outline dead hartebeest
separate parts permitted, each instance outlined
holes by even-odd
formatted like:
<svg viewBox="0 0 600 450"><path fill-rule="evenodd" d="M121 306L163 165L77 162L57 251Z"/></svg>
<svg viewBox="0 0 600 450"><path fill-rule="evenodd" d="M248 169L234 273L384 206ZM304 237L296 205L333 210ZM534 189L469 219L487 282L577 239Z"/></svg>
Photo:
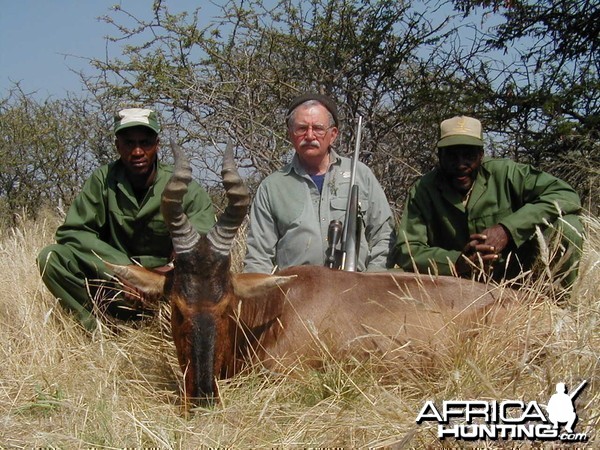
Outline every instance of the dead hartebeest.
<svg viewBox="0 0 600 450"><path fill-rule="evenodd" d="M247 214L249 193L235 166L231 147L225 153L222 175L229 204L214 226L205 237L192 228L182 208L182 200L192 176L189 161L173 143L175 170L162 196L162 212L171 233L175 252L174 270L165 275L135 266L108 266L121 279L149 295L163 295L172 306L172 333L184 379L185 404L213 398L216 392L216 379L235 375L252 360L271 368L300 361L315 361L323 344L336 351L357 355L375 352L392 355L399 349L426 348L433 352L447 344L450 331L476 328L479 324L495 322L505 313L505 306L517 297L514 292L487 289L483 284L452 277L434 277L397 272L371 273L344 272L316 266L291 267L275 275L259 274L235 274L230 272L230 248L239 227Z"/></svg>

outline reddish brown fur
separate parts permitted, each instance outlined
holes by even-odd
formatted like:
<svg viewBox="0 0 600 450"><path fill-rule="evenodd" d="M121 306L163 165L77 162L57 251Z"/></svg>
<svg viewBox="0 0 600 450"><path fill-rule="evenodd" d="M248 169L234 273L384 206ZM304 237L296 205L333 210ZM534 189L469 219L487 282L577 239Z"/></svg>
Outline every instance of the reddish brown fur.
<svg viewBox="0 0 600 450"><path fill-rule="evenodd" d="M292 364L298 359L318 361L322 354L322 344L328 345L330 351L362 355L372 352L395 355L395 350L408 343L410 348L425 347L432 351L445 345L454 329L473 329L481 324L501 320L507 304L518 298L516 291L496 289L489 290L483 284L452 277L433 277L397 272L375 273L358 273L337 271L315 266L304 266L286 269L277 275L297 275L281 289L273 289L262 298L242 299L240 322L250 328L258 329L261 325L268 324L257 336L260 344L254 357L269 367ZM233 282L243 283L245 278L254 275L236 274Z"/></svg>
<svg viewBox="0 0 600 450"><path fill-rule="evenodd" d="M198 336L194 326L201 320L213 320L215 329L215 336L214 340L215 350L213 356L214 360L213 365L215 373L219 373L222 367L227 367L231 352L227 350L231 347L229 327L231 323L226 303L195 305L186 304L186 300L178 296L171 299L171 318L172 334L180 366L185 376L185 397L191 399L206 396L202 391L209 389L213 392L217 389L212 374L205 384L211 388L199 389L197 383L198 369L194 364L197 349L194 340Z"/></svg>
<svg viewBox="0 0 600 450"><path fill-rule="evenodd" d="M518 292L455 277L434 277L398 272L364 273L338 271L316 266L290 267L274 276L259 274L234 274L224 277L223 295L218 302L202 300L202 291L192 300L174 292L169 295L172 308L172 331L180 365L185 375L185 403L212 396L216 389L215 379L236 375L250 362L263 364L269 369L283 369L300 362L316 365L320 363L324 350L338 356L350 355L361 357L374 353L393 359L410 352L439 352L450 344L457 331L472 332L485 325L502 322L509 306L520 303ZM201 350L195 347L192 323L199 317L210 318L215 323L214 364L207 375L211 380L211 389L197 385L198 368L191 363ZM127 281L138 286L146 284L141 281L158 275L137 266L127 266ZM269 282L277 277L287 277L274 286ZM239 294L250 290L250 295Z"/></svg>
<svg viewBox="0 0 600 450"><path fill-rule="evenodd" d="M318 365L324 351L338 355L350 354L361 357L376 352L392 359L405 351L437 351L449 345L449 337L455 335L457 330L473 330L482 325L502 320L508 304L517 298L515 291L494 289L468 280L449 277L432 277L396 272L374 273L343 272L315 266L292 267L274 275L248 274L231 274L229 270L231 244L247 210L249 195L234 166L232 144L228 146L224 159L223 176L228 198L228 207L208 235L201 235L191 227L183 210L182 199L191 177L191 167L174 145L176 165L174 173L163 195L163 213L173 239L176 256L174 272L166 276L140 267L107 265L120 278L150 296L165 295L172 304L172 331L180 365L185 375L185 403L211 398L216 392L215 379L234 375L246 367L250 360L272 368L287 367L300 361Z"/></svg>

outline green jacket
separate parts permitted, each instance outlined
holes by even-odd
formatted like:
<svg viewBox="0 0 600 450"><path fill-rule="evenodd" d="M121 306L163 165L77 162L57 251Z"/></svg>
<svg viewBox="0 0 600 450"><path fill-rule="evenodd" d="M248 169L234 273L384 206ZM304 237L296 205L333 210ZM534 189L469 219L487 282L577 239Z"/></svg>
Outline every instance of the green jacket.
<svg viewBox="0 0 600 450"><path fill-rule="evenodd" d="M79 253L91 255L93 251L102 259L115 264L130 264L133 259L146 267L157 267L167 264L172 252L172 244L169 232L160 211L161 194L172 173L172 167L158 162L156 180L149 189L141 203L137 200L122 163L118 160L94 171L71 206L64 223L56 232L56 242L70 246ZM208 193L195 182L191 181L184 199L184 209L194 227L201 233L206 233L215 222L214 212Z"/></svg>
<svg viewBox="0 0 600 450"><path fill-rule="evenodd" d="M429 269L443 275L451 275L451 269L471 235L497 224L502 224L509 231L513 241L512 249L519 248L534 235L536 226L554 222L560 214L577 214L581 208L579 196L567 183L549 174L510 160L484 158L466 207L462 203L462 198L446 181L436 169L423 176L410 191L398 230L394 257L399 266L406 270L413 271L415 267L420 272L427 273Z"/></svg>
<svg viewBox="0 0 600 450"><path fill-rule="evenodd" d="M335 219L343 222L349 194L351 173L351 160L331 152L331 164L325 176L321 194L311 178L302 167L296 154L290 164L267 177L260 185L252 202L244 272L270 273L276 265L281 269L291 266L310 264L324 266L328 244L327 238L330 221ZM359 199L364 221L361 233L357 269L361 271L368 270L385 270L390 246L390 238L393 228L393 218L386 196L378 181L367 166L358 162L356 180L360 188Z"/></svg>

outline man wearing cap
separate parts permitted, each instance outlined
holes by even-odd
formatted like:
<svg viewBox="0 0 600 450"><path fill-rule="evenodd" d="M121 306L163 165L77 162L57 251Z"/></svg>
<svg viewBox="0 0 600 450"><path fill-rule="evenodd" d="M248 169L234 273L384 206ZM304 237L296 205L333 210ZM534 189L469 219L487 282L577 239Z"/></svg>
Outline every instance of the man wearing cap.
<svg viewBox="0 0 600 450"><path fill-rule="evenodd" d="M308 93L295 98L290 105L286 119L288 136L296 152L291 163L269 176L260 184L252 203L244 272L270 273L274 270L297 265L324 265L326 260L327 239L330 220L344 221L350 188L351 159L339 156L331 147L338 135L338 112L335 103L325 95ZM357 265L359 271L385 269L393 226L391 210L382 188L368 167L359 162L357 168L356 181L359 186L361 207L363 219Z"/></svg>
<svg viewBox="0 0 600 450"><path fill-rule="evenodd" d="M411 189L398 230L394 259L403 270L446 275L456 274L467 277L481 274L481 269L498 281L515 277L523 270L531 269L539 253L536 227L540 227L547 239L556 232L562 233L562 244L567 254L565 263L561 267L563 287L571 285L575 278L583 240L583 227L577 215L581 208L579 196L567 183L549 174L510 160L484 157L482 128L479 120L464 116L458 116L441 122L441 139L437 142L439 167L423 176Z"/></svg>
<svg viewBox="0 0 600 450"><path fill-rule="evenodd" d="M135 261L145 267L166 271L172 255L171 237L160 212L161 194L172 173L172 167L158 161L159 139L159 125L155 111L148 109L133 108L120 111L114 118L115 143L119 159L94 171L71 206L64 222L56 232L56 243L48 246L41 251L37 261L43 281L62 306L71 311L86 328L94 329L96 325L93 297L99 297L98 290L110 278L102 261L125 265ZM206 233L215 222L213 209L208 193L193 180L184 199L184 209L192 224L202 233ZM139 317L140 311L144 311L144 299L127 293L115 295L115 300L104 306L109 314L126 319Z"/></svg>

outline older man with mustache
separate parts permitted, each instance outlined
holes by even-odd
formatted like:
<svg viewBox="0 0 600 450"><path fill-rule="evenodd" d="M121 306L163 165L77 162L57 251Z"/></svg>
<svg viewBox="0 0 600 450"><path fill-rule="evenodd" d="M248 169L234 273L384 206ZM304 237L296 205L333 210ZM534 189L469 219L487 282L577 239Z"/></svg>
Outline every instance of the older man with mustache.
<svg viewBox="0 0 600 450"><path fill-rule="evenodd" d="M326 259L328 230L331 220L344 221L350 190L351 162L349 158L339 156L331 147L338 135L339 118L336 104L326 95L308 93L295 98L290 105L286 119L289 138L296 152L291 163L267 177L260 185L252 203L244 271L249 272L269 273L276 269L299 265L325 265ZM357 264L357 270L385 270L393 225L392 213L383 189L368 167L359 162L356 177L360 193L360 206L363 218Z"/></svg>

